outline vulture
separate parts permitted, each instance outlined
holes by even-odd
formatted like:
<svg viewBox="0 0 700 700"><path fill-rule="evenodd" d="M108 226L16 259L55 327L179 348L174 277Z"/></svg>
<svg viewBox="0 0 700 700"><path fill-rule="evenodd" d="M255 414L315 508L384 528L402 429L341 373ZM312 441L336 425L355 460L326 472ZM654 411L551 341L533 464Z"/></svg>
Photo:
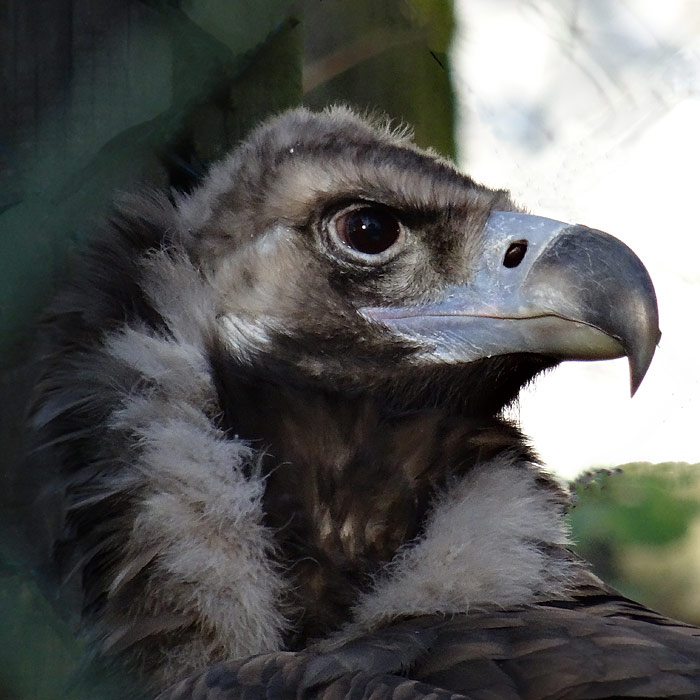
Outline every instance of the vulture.
<svg viewBox="0 0 700 700"><path fill-rule="evenodd" d="M507 192L479 185L437 154L415 146L407 130L337 105L319 113L297 108L263 122L188 193L151 192L124 197L44 316L39 374L31 417L41 459L58 464L56 482L62 512L55 556L80 584L82 619L100 653L126 666L150 696L170 700L297 698L487 699L700 698L700 629L668 619L620 595L597 578L571 549L566 517L571 495L543 466L526 438L504 412L533 378L563 361L628 357L633 394L649 366L660 335L654 289L644 265L624 243L601 231L531 215L517 206Z"/></svg>

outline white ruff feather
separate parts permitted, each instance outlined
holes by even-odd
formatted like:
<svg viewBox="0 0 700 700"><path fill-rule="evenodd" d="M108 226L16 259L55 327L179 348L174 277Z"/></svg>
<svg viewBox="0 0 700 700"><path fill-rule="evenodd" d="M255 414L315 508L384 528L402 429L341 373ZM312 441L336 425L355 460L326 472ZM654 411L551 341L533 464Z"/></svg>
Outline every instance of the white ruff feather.
<svg viewBox="0 0 700 700"><path fill-rule="evenodd" d="M279 648L285 622L277 604L285 585L270 558L273 547L271 533L263 526L261 500L266 483L255 474L256 454L244 443L227 439L212 423L215 399L205 358L195 346L128 329L108 339L107 353L138 369L144 378L153 382L151 390L125 397L121 409L113 413L110 429L131 431L138 447L138 458L130 464L131 479L138 480L143 488L137 515L123 548L122 569L116 573L111 594L132 577L134 561L152 567L151 579L158 581L157 588L144 593L155 616L174 607L182 622L195 624L202 635L168 660L174 674L182 674L183 667L196 668L214 658L243 656ZM108 647L126 647L139 632L122 623L107 639ZM170 671L163 669L161 674L168 678Z"/></svg>
<svg viewBox="0 0 700 700"><path fill-rule="evenodd" d="M438 500L427 524L424 536L416 543L401 550L383 576L378 579L372 592L364 596L356 606L356 621L365 626L406 614L455 613L486 606L507 606L531 603L541 596L565 596L573 565L565 560L554 564L543 545L565 546L568 541L566 524L551 496L536 483L537 470L529 465L520 465L506 456L478 466Z"/></svg>

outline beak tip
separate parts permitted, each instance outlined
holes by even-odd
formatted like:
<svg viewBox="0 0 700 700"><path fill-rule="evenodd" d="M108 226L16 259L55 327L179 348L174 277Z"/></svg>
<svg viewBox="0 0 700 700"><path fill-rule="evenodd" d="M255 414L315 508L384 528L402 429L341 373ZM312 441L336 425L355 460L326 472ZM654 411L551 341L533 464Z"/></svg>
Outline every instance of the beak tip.
<svg viewBox="0 0 700 700"><path fill-rule="evenodd" d="M630 398L634 397L642 381L643 377L639 378L634 376L631 371L630 384Z"/></svg>
<svg viewBox="0 0 700 700"><path fill-rule="evenodd" d="M653 358L657 346L658 346L661 336L661 331L657 328L654 341L638 351L630 353L628 357L630 372L630 396L634 397L645 376Z"/></svg>

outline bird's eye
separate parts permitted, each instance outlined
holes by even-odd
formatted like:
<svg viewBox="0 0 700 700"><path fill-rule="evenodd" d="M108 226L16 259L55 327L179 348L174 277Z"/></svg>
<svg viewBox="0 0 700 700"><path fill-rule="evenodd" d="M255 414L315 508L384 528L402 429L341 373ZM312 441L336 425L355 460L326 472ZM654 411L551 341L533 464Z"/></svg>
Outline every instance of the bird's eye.
<svg viewBox="0 0 700 700"><path fill-rule="evenodd" d="M340 214L334 221L335 230L339 238L346 246L362 254L377 255L387 250L398 240L401 232L401 226L397 218L390 212L379 207L365 206L366 207L355 208Z"/></svg>

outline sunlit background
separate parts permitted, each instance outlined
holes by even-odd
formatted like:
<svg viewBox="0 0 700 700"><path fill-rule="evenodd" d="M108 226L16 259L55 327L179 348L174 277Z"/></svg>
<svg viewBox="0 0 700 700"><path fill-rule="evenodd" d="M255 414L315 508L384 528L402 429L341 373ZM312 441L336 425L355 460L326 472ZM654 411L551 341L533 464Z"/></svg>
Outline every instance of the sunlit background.
<svg viewBox="0 0 700 700"><path fill-rule="evenodd" d="M460 165L479 181L494 187L506 187L532 212L605 230L627 242L646 263L657 289L663 337L645 381L631 401L626 360L600 363L569 363L536 382L534 391L526 391L516 412L547 464L567 478L586 468L638 461L700 461L700 365L697 361L700 273L698 194L700 166L700 4L691 0L586 0L456 0L455 9L457 24L452 57L459 109L458 138Z"/></svg>

